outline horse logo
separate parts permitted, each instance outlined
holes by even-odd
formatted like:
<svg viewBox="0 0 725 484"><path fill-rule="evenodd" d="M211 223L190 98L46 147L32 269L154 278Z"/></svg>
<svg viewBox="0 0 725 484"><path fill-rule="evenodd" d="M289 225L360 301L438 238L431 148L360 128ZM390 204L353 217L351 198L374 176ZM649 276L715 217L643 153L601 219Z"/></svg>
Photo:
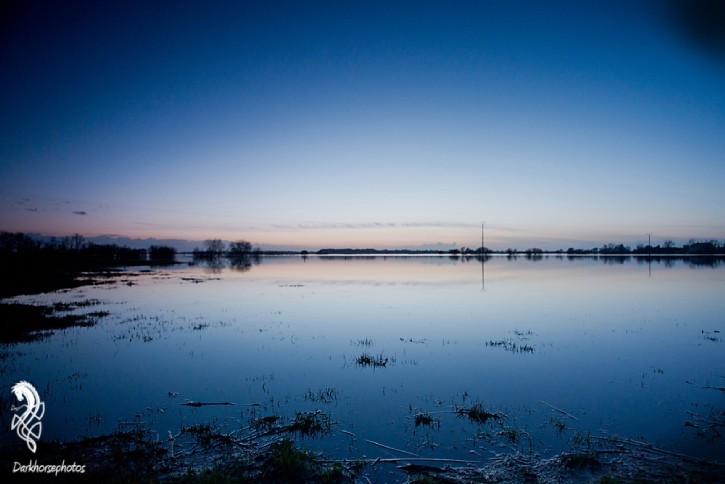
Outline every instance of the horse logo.
<svg viewBox="0 0 725 484"><path fill-rule="evenodd" d="M31 452L35 453L37 449L37 445L36 441L40 438L42 430L42 425L41 420L44 414L45 408L44 402L41 401L37 391L33 385L25 381L20 381L13 386L11 390L20 403L25 401L25 404L10 407L14 411L23 411L18 415L13 415L11 426L11 430L16 430L18 437L27 443L28 448Z"/></svg>

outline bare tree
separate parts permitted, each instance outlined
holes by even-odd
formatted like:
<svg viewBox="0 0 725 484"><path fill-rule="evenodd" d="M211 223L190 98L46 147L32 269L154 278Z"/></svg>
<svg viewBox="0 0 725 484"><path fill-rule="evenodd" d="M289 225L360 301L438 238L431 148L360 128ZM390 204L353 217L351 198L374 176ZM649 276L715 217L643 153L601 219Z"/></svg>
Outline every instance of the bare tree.
<svg viewBox="0 0 725 484"><path fill-rule="evenodd" d="M207 255L215 256L219 256L224 252L225 246L224 242L220 239L209 239L204 242L206 247L206 251Z"/></svg>
<svg viewBox="0 0 725 484"><path fill-rule="evenodd" d="M229 250L231 255L241 255L248 254L252 252L252 244L245 240L239 240L230 244Z"/></svg>
<svg viewBox="0 0 725 484"><path fill-rule="evenodd" d="M81 235L77 233L76 233L70 237L70 246L71 250L78 251L84 247L85 243L85 238Z"/></svg>

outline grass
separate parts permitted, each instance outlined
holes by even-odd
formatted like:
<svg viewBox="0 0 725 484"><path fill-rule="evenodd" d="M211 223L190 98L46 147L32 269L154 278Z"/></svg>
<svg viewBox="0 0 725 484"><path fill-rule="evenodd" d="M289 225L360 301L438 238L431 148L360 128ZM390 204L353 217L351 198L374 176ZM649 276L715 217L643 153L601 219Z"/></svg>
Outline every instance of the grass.
<svg viewBox="0 0 725 484"><path fill-rule="evenodd" d="M356 358L356 365L363 367L367 367L369 366L374 368L381 367L385 367L390 359L381 353L375 356L372 355L366 352L365 352Z"/></svg>
<svg viewBox="0 0 725 484"><path fill-rule="evenodd" d="M195 440L198 444L206 446L217 445L231 445L233 442L229 436L222 433L218 427L207 423L205 424L197 423L181 429L182 434L186 433L193 436Z"/></svg>
<svg viewBox="0 0 725 484"><path fill-rule="evenodd" d="M86 463L87 474L72 477L74 482L139 482L200 483L303 482L327 483L366 482L367 478L363 473L367 465L379 466L376 474L400 482L393 468L381 467L390 464L409 474L409 482L629 482L661 482L664 476L678 476L673 482L717 482L725 469L722 464L697 461L636 442L630 447L617 440L597 450L582 448L548 458L516 452L497 455L482 466L436 466L414 464L399 466L399 460L385 459L335 460L299 447L289 436L274 434L259 438L254 434L246 434L247 426L223 436L215 424L198 423L185 428L175 437L166 440L140 423L131 423L110 434L68 443L49 441L43 443L43 454L47 462ZM328 416L316 412L297 414L288 426L280 424L282 418L269 419L267 423L286 432L317 432L331 424ZM10 472L9 462L27 460L27 451L13 442L11 446L0 448L7 462L0 464L0 470ZM470 408L457 410L459 414L478 419L485 415L489 419L503 418L502 414L486 411L479 403ZM197 440L213 442L220 436L228 438L234 445L234 452L215 446L196 445ZM524 430L504 428L498 434L512 441L528 434ZM578 434L577 443L587 445L590 440L588 434ZM418 413L422 423L433 421L428 413ZM69 482L62 476L57 477L58 482Z"/></svg>
<svg viewBox="0 0 725 484"><path fill-rule="evenodd" d="M519 344L510 340L499 340L497 341L491 340L485 342L485 346L490 347L498 347L510 352L517 353L534 353L534 348L527 343Z"/></svg>
<svg viewBox="0 0 725 484"><path fill-rule="evenodd" d="M293 421L288 428L291 433L298 433L303 437L315 437L331 433L332 421L328 414L320 412L297 412Z"/></svg>
<svg viewBox="0 0 725 484"><path fill-rule="evenodd" d="M356 346L371 347L373 344L373 340L369 338L366 338L362 339L352 340L352 344Z"/></svg>
<svg viewBox="0 0 725 484"><path fill-rule="evenodd" d="M422 412L424 413L417 413L414 417L415 422L415 426L417 427L421 425L427 426L431 426L434 420L432 416L428 413L426 412Z"/></svg>
<svg viewBox="0 0 725 484"><path fill-rule="evenodd" d="M476 403L468 408L462 407L456 409L456 413L460 416L466 417L473 422L480 423L485 423L490 420L501 421L505 416L500 413L493 413L486 410L481 403Z"/></svg>
<svg viewBox="0 0 725 484"><path fill-rule="evenodd" d="M327 387L328 388L321 389L316 393L309 389L304 398L309 401L315 402L319 401L325 403L331 403L337 400L338 396L337 390L333 388Z"/></svg>

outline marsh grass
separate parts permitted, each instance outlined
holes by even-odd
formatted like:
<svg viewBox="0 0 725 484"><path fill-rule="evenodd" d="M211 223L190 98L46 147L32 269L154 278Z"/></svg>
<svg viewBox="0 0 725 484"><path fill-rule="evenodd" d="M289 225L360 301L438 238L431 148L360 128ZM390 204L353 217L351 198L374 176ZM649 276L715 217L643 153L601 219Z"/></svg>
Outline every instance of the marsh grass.
<svg viewBox="0 0 725 484"><path fill-rule="evenodd" d="M434 419L430 413L426 412L418 413L414 416L415 427L424 426L430 426L434 423Z"/></svg>
<svg viewBox="0 0 725 484"><path fill-rule="evenodd" d="M526 343L521 344L516 342L509 339L510 340L496 340L498 341L490 340L485 342L485 346L490 347L494 347L501 348L507 351L514 353L534 353L534 348Z"/></svg>
<svg viewBox="0 0 725 484"><path fill-rule="evenodd" d="M375 368L382 367L386 367L390 359L382 353L374 356L366 352L365 352L358 356L355 361L357 365L363 367L371 367Z"/></svg>
<svg viewBox="0 0 725 484"><path fill-rule="evenodd" d="M331 433L332 428L332 420L328 414L317 411L315 412L297 412L294 419L287 429L290 433L297 433L302 437L317 437Z"/></svg>
<svg viewBox="0 0 725 484"><path fill-rule="evenodd" d="M468 418L470 421L482 424L487 422L490 420L497 422L502 421L505 417L505 415L499 412L493 413L485 409L481 403L476 403L469 407L460 407L455 409L457 415Z"/></svg>
<svg viewBox="0 0 725 484"><path fill-rule="evenodd" d="M221 445L225 446L233 444L233 440L230 435L222 433L220 428L218 426L207 423L197 423L186 427L182 427L181 432L183 434L188 434L194 437L196 443L204 446Z"/></svg>
<svg viewBox="0 0 725 484"><path fill-rule="evenodd" d="M368 338L364 338L360 339L353 340L351 342L354 346L363 347L371 347L374 343L372 339Z"/></svg>
<svg viewBox="0 0 725 484"><path fill-rule="evenodd" d="M268 425L283 434L257 434L250 425L225 434L215 423L199 423L187 426L174 436L164 439L140 422L128 422L109 434L69 443L44 442L43 454L48 461L88 463L87 474L80 476L80 482L245 483L252 482L366 482L370 479L363 473L368 466L380 466L393 465L409 475L409 482L718 482L725 469L722 464L696 460L657 448L645 443L625 439L603 438L579 433L570 451L547 458L531 453L498 453L479 468L470 461L462 466L439 466L412 464L398 465L407 458L366 458L355 460L334 460L302 448L286 434L296 432L313 436L332 425L328 416L319 412L299 413L292 419L262 417ZM459 415L490 420L502 415L487 411L478 404L458 410ZM13 443L12 447L2 450L8 461L26 459L26 451ZM499 435L510 441L518 440L525 430L504 428ZM417 414L423 424L434 419L424 412ZM386 477L400 481L394 470ZM228 442L232 446L219 446L216 442Z"/></svg>
<svg viewBox="0 0 725 484"><path fill-rule="evenodd" d="M315 402L332 403L336 401L338 397L338 393L336 389L328 387L321 389L317 392L313 392L310 388L304 396L305 400Z"/></svg>

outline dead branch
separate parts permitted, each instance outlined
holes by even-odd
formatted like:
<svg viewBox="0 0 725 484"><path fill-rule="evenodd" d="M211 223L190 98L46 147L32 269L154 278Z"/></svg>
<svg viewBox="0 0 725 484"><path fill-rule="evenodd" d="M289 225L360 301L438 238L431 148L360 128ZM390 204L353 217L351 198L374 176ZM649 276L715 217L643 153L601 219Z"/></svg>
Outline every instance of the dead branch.
<svg viewBox="0 0 725 484"><path fill-rule="evenodd" d="M544 401L541 401L541 403L549 407L554 410L559 412L566 416L567 416L575 420L579 420L576 417L563 410L552 405Z"/></svg>

